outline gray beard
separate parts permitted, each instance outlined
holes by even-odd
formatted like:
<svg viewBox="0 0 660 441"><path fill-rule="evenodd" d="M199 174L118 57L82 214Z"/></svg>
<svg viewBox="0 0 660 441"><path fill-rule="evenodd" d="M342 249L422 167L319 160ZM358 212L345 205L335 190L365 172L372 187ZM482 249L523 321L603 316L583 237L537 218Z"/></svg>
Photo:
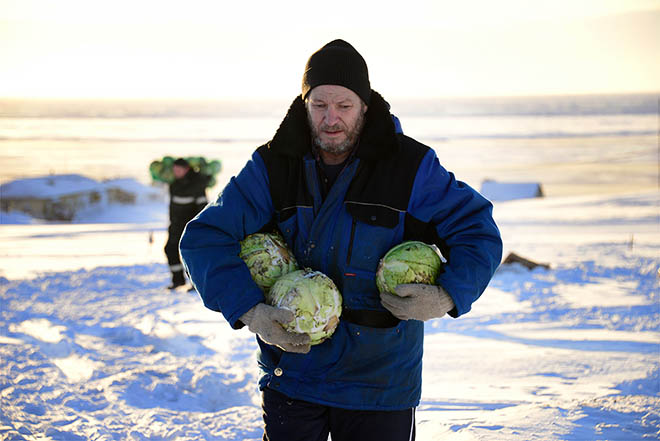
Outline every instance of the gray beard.
<svg viewBox="0 0 660 441"><path fill-rule="evenodd" d="M335 155L344 153L352 150L357 143L363 128L365 112L361 111L359 116L353 129L346 132L346 139L340 144L334 144L326 143L321 140L319 132L324 130L340 128L341 127L333 126L321 125L318 131L314 128L308 114L309 125L311 129L312 139L315 146L324 151Z"/></svg>

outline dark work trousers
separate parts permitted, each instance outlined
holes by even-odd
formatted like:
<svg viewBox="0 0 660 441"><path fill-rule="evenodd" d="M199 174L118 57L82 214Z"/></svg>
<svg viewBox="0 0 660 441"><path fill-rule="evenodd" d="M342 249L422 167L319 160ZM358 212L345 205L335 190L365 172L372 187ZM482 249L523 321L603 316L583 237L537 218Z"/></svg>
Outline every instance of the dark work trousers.
<svg viewBox="0 0 660 441"><path fill-rule="evenodd" d="M266 387L262 393L263 418L265 423L265 432L262 441L327 441L329 433L332 437L332 441L410 441L415 439L414 408L398 411L366 411L335 408L299 400L291 399L285 395Z"/></svg>
<svg viewBox="0 0 660 441"><path fill-rule="evenodd" d="M174 284L184 284L185 280L183 272L183 266L180 259L179 248L179 243L185 227L185 223L181 225L177 224L171 224L168 229L168 239L164 249L172 275L172 280Z"/></svg>

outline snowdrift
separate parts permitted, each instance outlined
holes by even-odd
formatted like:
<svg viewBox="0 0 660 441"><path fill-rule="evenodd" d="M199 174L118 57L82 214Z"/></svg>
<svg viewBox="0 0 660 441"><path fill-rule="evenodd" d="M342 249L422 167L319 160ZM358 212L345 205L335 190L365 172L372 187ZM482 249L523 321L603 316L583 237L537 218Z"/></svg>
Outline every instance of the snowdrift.
<svg viewBox="0 0 660 441"><path fill-rule="evenodd" d="M163 202L167 198L163 187L149 187L129 178L111 180L100 182L84 176L75 174L66 175L56 175L16 180L0 185L0 208L5 218L10 213L22 213L38 219L61 221L72 221L83 211L95 208L101 210L113 204L133 205L146 203Z"/></svg>
<svg viewBox="0 0 660 441"><path fill-rule="evenodd" d="M543 197L544 196L541 184L534 182L499 182L492 180L485 180L482 184L480 192L488 199L492 201L503 201L520 199Z"/></svg>

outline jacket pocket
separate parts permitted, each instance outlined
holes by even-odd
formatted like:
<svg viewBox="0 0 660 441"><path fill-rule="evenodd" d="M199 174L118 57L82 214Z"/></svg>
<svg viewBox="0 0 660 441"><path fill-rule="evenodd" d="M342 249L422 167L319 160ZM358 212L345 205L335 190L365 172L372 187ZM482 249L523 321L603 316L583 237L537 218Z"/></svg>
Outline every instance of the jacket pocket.
<svg viewBox="0 0 660 441"><path fill-rule="evenodd" d="M346 203L346 208L351 218L350 229L344 233L348 235L345 252L345 261L343 270L342 291L345 306L356 309L363 309L382 310L375 281L376 273L380 260L391 247L400 242L403 235L403 213L393 209L387 209L379 205Z"/></svg>
<svg viewBox="0 0 660 441"><path fill-rule="evenodd" d="M335 351L338 356L332 367L327 370L325 377L326 382L338 382L369 387L383 388L398 381L396 377L402 375L402 357L410 357L418 350L415 346L419 347L419 358L421 363L421 342L415 342L411 335L407 335L407 322L403 321L393 328L373 328L347 322L342 320L337 330L339 334L331 338L336 346ZM408 359L407 363L414 360Z"/></svg>
<svg viewBox="0 0 660 441"><path fill-rule="evenodd" d="M345 262L347 270L359 276L365 271L368 278L376 271L380 258L394 245L399 242L403 236L403 212L376 205L373 206L346 202L346 209L352 217Z"/></svg>
<svg viewBox="0 0 660 441"><path fill-rule="evenodd" d="M299 251L296 247L297 243L302 244L306 243L309 236L309 231L314 219L313 211L313 207L309 206L297 206L289 209L276 212L275 219L278 227L290 249L295 252L296 258L300 257Z"/></svg>
<svg viewBox="0 0 660 441"><path fill-rule="evenodd" d="M405 212L390 206L380 204L352 201L345 201L346 208L353 218L357 219L365 223L372 225L380 226L388 228L394 228L399 224L401 215Z"/></svg>

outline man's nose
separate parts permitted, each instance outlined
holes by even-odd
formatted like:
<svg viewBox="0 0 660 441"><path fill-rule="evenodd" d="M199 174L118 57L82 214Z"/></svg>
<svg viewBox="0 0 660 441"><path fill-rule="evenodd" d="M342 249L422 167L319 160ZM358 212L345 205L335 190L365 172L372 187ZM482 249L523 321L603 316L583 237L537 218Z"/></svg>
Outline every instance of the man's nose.
<svg viewBox="0 0 660 441"><path fill-rule="evenodd" d="M326 109L325 120L326 124L329 125L333 125L337 123L339 119L337 110L332 106L328 106Z"/></svg>

